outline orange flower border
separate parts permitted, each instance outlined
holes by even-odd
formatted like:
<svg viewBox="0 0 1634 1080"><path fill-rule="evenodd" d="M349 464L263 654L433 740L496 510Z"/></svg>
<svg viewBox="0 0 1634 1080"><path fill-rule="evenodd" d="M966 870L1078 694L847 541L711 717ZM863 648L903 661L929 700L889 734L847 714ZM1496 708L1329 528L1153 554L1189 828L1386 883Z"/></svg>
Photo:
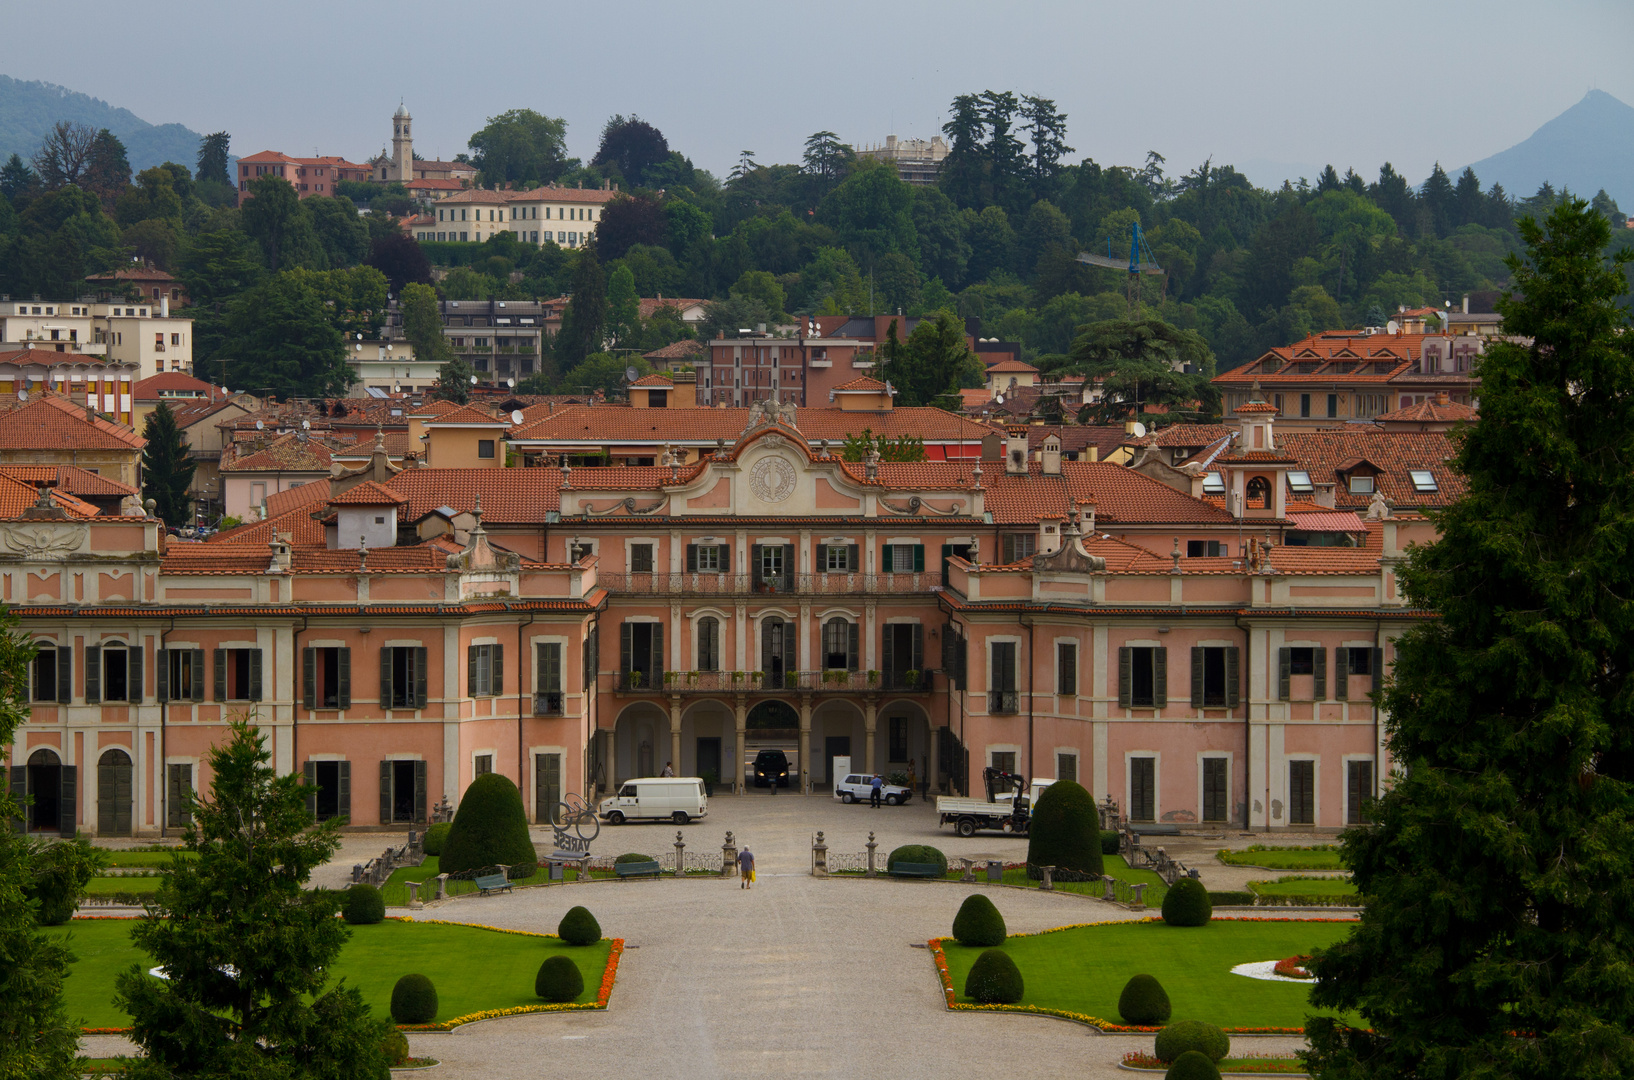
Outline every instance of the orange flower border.
<svg viewBox="0 0 1634 1080"><path fill-rule="evenodd" d="M1155 1033L1161 1030L1160 1026L1123 1025L1086 1014L1059 1009L1030 1005L983 1005L958 1001L943 947L947 938L937 937L927 942L943 990L946 1008L950 1011L996 1012L1053 1017L1093 1028L1108 1034L1130 1034ZM1161 918L1154 917L1138 920L1111 920L1067 925L1033 933L1012 934L1008 937L1025 937L1095 926L1161 922ZM1266 1027L1231 1027L1222 1029L1228 1034L1247 1035L1302 1035L1304 1028ZM1298 919L1287 917L1248 917L1244 918L1220 918L1220 922L1358 922L1353 918Z"/></svg>
<svg viewBox="0 0 1634 1080"><path fill-rule="evenodd" d="M480 1011L437 1023L416 1025L395 1025L399 1031L422 1033L447 1032L465 1024L516 1015L547 1012L584 1011L606 1010L615 984L621 956L625 948L625 938L613 938L594 1003L558 1003L534 1005ZM402 917L389 917L394 921L463 926L522 936L554 938L558 935L445 920L419 920ZM82 1027L81 1035L128 1035L135 1029L128 1027L95 1028ZM90 918L120 918L133 919L141 916L90 916Z"/></svg>

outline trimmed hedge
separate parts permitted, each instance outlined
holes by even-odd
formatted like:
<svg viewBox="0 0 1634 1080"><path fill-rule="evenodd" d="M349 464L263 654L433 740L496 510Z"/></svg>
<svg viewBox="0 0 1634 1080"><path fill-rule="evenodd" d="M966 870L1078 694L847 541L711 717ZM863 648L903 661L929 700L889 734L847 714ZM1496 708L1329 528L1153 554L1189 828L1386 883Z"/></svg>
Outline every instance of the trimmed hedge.
<svg viewBox="0 0 1634 1080"><path fill-rule="evenodd" d="M422 849L427 856L441 856L452 826L451 822L439 822L428 827L424 834L422 841Z"/></svg>
<svg viewBox="0 0 1634 1080"><path fill-rule="evenodd" d="M615 864L624 864L639 863L657 861L654 856L634 852L621 854L614 859Z"/></svg>
<svg viewBox="0 0 1634 1080"><path fill-rule="evenodd" d="M1120 1017L1128 1024L1144 1026L1159 1025L1167 1023L1172 1013L1172 1007L1166 992L1156 978L1148 974L1138 974L1129 980L1120 994L1118 1009Z"/></svg>
<svg viewBox="0 0 1634 1080"><path fill-rule="evenodd" d="M1040 865L1051 865L1098 879L1104 872L1098 813L1093 797L1083 786L1071 781L1059 780L1043 790L1034 808L1028 830L1027 874L1030 879L1041 880Z"/></svg>
<svg viewBox="0 0 1634 1080"><path fill-rule="evenodd" d="M1212 916L1212 906L1208 892L1199 880L1194 878L1180 878L1168 890L1163 900L1161 914L1165 923L1172 926L1195 927L1207 925Z"/></svg>
<svg viewBox="0 0 1634 1080"><path fill-rule="evenodd" d="M1216 1065L1204 1054L1194 1051L1188 1051L1177 1059L1165 1073L1165 1080L1221 1080L1221 1075Z"/></svg>
<svg viewBox="0 0 1634 1080"><path fill-rule="evenodd" d="M439 1009L439 998L432 982L426 975L415 973L402 976L394 986L391 997L390 1010L393 1021L402 1024L421 1024L433 1021Z"/></svg>
<svg viewBox="0 0 1634 1080"><path fill-rule="evenodd" d="M501 864L516 868L527 867L530 875L537 861L521 796L514 783L500 773L486 773L476 778L464 793L444 845L439 866L443 873L454 874L481 870Z"/></svg>
<svg viewBox="0 0 1634 1080"><path fill-rule="evenodd" d="M960 943L968 946L995 947L1003 944L1008 933L1002 916L988 896L982 893L971 895L963 902L953 922L952 929L953 937Z"/></svg>
<svg viewBox="0 0 1634 1080"><path fill-rule="evenodd" d="M584 990L583 978L576 964L567 956L558 954L545 959L536 975L535 992L537 996L553 1003L573 1002Z"/></svg>
<svg viewBox="0 0 1634 1080"><path fill-rule="evenodd" d="M370 925L382 922L385 916L385 904L380 890L376 886L362 882L350 886L342 896L342 917L350 925Z"/></svg>
<svg viewBox="0 0 1634 1080"><path fill-rule="evenodd" d="M939 871L944 877L947 873L947 858L939 849L926 845L911 844L899 847L890 852L886 865L887 872L892 871L897 863L922 864L934 863L939 866Z"/></svg>
<svg viewBox="0 0 1634 1080"><path fill-rule="evenodd" d="M1197 1020L1180 1020L1166 1026L1156 1035L1154 1052L1157 1057L1166 1063L1173 1063L1188 1051L1198 1051L1215 1063L1226 1057L1230 1049L1230 1039L1220 1027Z"/></svg>
<svg viewBox="0 0 1634 1080"><path fill-rule="evenodd" d="M1211 907L1226 906L1253 906L1255 902L1255 894L1248 891L1209 891L1208 896Z"/></svg>
<svg viewBox="0 0 1634 1080"><path fill-rule="evenodd" d="M1101 842L1101 849L1103 856L1118 855L1120 848L1120 834L1114 830L1102 830L1100 834Z"/></svg>
<svg viewBox="0 0 1634 1080"><path fill-rule="evenodd" d="M1024 982L1015 962L1008 954L997 948L989 948L977 957L967 976L964 992L969 999L982 1004L1013 1004L1020 1001L1024 993Z"/></svg>
<svg viewBox="0 0 1634 1080"><path fill-rule="evenodd" d="M576 946L592 945L601 940L602 932L596 919L584 906L574 906L564 915L558 926L558 935L565 944Z"/></svg>

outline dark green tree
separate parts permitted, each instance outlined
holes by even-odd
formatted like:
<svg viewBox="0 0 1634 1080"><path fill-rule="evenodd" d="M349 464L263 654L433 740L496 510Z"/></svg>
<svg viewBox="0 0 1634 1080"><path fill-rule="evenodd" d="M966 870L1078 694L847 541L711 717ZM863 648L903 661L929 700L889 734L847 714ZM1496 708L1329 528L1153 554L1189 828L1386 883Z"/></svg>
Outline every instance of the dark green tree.
<svg viewBox="0 0 1634 1080"><path fill-rule="evenodd" d="M1456 193L1452 183L1437 161L1429 178L1424 182L1419 198L1420 205L1429 215L1428 223L1435 237L1444 237L1452 230L1455 213Z"/></svg>
<svg viewBox="0 0 1634 1080"><path fill-rule="evenodd" d="M364 1077L388 1080L389 1068L383 1046L390 1025L371 1016L357 988L331 983L328 974L351 933L337 915L339 893L304 888L311 872L338 851L340 819L314 824L299 774L276 775L264 737L254 728L235 720L225 741L209 752L210 797L188 796L193 823L186 832L186 846L198 858L174 861L131 937L168 976L154 980L140 964L118 975L116 1001L132 1016L132 1038L146 1052L128 1070L137 1079L282 1077L324 1080Z"/></svg>
<svg viewBox="0 0 1634 1080"><path fill-rule="evenodd" d="M804 170L811 179L813 202L818 201L842 181L856 161L856 154L849 145L840 141L836 133L824 130L813 134L805 141L802 162Z"/></svg>
<svg viewBox="0 0 1634 1080"><path fill-rule="evenodd" d="M431 266L419 242L399 231L373 239L365 263L381 271L387 278L392 295L400 295L409 283L432 284Z"/></svg>
<svg viewBox="0 0 1634 1080"><path fill-rule="evenodd" d="M608 312L606 280L593 246L581 250L573 281L571 299L562 321L555 345L558 362L565 368L575 366L589 356L602 351Z"/></svg>
<svg viewBox="0 0 1634 1080"><path fill-rule="evenodd" d="M17 153L13 153L4 166L0 168L0 193L18 210L40 189L40 178Z"/></svg>
<svg viewBox="0 0 1634 1080"><path fill-rule="evenodd" d="M227 323L230 384L252 391L270 389L278 398L341 396L355 377L347 363L345 343L318 291L299 274L278 274L238 298L230 307Z"/></svg>
<svg viewBox="0 0 1634 1080"><path fill-rule="evenodd" d="M917 462L927 460L923 440L917 436L906 435L893 439L883 435L875 436L868 427L860 434L847 434L841 448L840 456L843 461L859 463L864 462L871 451L878 451L881 462Z"/></svg>
<svg viewBox="0 0 1634 1080"><path fill-rule="evenodd" d="M111 211L117 198L131 185L131 169L124 144L105 127L98 131L92 142L85 169L80 181L80 185L99 197L105 209Z"/></svg>
<svg viewBox="0 0 1634 1080"><path fill-rule="evenodd" d="M148 416L142 433L146 443L143 452L143 497L155 501L155 512L168 526L177 527L189 523L191 515L191 498L189 492L196 470L196 463L189 459L188 448L172 411L167 403L162 401Z"/></svg>
<svg viewBox="0 0 1634 1080"><path fill-rule="evenodd" d="M200 182L208 182L231 185L232 181L228 171L228 163L230 147L230 134L223 131L205 135L201 141L197 159L196 179Z"/></svg>
<svg viewBox="0 0 1634 1080"><path fill-rule="evenodd" d="M266 269L276 272L282 268L315 264L321 267L321 251L310 219L289 180L268 174L254 181L240 211L244 232L260 244Z"/></svg>
<svg viewBox="0 0 1634 1080"><path fill-rule="evenodd" d="M881 373L896 392L895 403L900 406L930 406L962 387L979 386L982 380L983 366L968 344L964 322L950 311L944 309L925 316L917 324L894 362L887 359Z"/></svg>
<svg viewBox="0 0 1634 1080"><path fill-rule="evenodd" d="M598 150L591 162L591 166L612 167L630 187L647 186L648 173L669 160L670 150L666 137L653 125L633 114L628 117L614 114L604 125Z"/></svg>
<svg viewBox="0 0 1634 1080"><path fill-rule="evenodd" d="M1097 423L1110 423L1141 416L1149 405L1167 406L1169 418L1178 419L1210 415L1217 411L1218 393L1210 383L1214 373L1214 358L1206 342L1197 331L1183 330L1157 318L1107 320L1081 326L1068 355L1048 365L1051 373L1076 373L1102 384L1103 396L1099 403L1085 408Z"/></svg>
<svg viewBox="0 0 1634 1080"><path fill-rule="evenodd" d="M186 288L190 303L188 312L193 319L195 370L199 376L242 388L241 381L226 382L220 366L229 337L228 322L230 306L235 299L258 284L265 275L254 241L238 230L223 229L199 234L184 243L179 260L178 274Z"/></svg>
<svg viewBox="0 0 1634 1080"><path fill-rule="evenodd" d="M33 847L27 836L8 827L0 835L0 964L0 1077L52 1080L75 1080L79 1022L70 1020L63 999L64 980L73 957L61 936L45 937L36 928L42 905L35 894L40 869L35 863ZM30 637L17 632L16 615L0 611L0 747L13 748L17 728L28 716L29 665L36 650ZM0 819L9 823L25 811L8 788L0 791Z"/></svg>
<svg viewBox="0 0 1634 1080"><path fill-rule="evenodd" d="M514 109L488 119L486 126L470 136L473 163L481 174L480 180L486 185L509 183L548 183L558 178L567 168L565 144L565 122L558 118L550 118L530 109Z"/></svg>
<svg viewBox="0 0 1634 1080"><path fill-rule="evenodd" d="M1397 638L1392 676L1381 693L1394 780L1369 812L1374 824L1344 833L1344 857L1367 904L1348 940L1316 954L1312 1005L1362 1016L1367 1032L1326 1017L1307 1022L1312 1074L1339 1077L1607 1078L1634 1075L1634 981L1627 976L1634 945L1634 709L1633 564L1626 556L1634 515L1634 330L1622 306L1628 253L1606 259L1610 224L1578 198L1566 198L1542 223L1520 221L1525 253L1508 260L1514 287L1499 304L1506 332L1479 360L1482 420L1455 435L1455 467L1467 484L1466 494L1436 517L1440 540L1414 548L1399 576L1410 607L1438 612Z"/></svg>
<svg viewBox="0 0 1634 1080"><path fill-rule="evenodd" d="M1050 199L1055 193L1064 158L1075 149L1065 144L1067 116L1057 109L1054 100L1025 95L1022 99L1021 115L1025 122L1022 127L1028 134L1032 147L1029 169L1035 199Z"/></svg>
<svg viewBox="0 0 1634 1080"><path fill-rule="evenodd" d="M955 97L950 107L951 117L942 129L950 147L938 172L938 187L960 209L979 209L985 205L983 192L986 170L982 143L985 127L979 97L974 94L962 94Z"/></svg>
<svg viewBox="0 0 1634 1080"><path fill-rule="evenodd" d="M308 198L300 203L311 224L318 244L322 248L328 268L345 268L357 265L368 254L370 242L368 228L360 217L352 200L342 196Z"/></svg>
<svg viewBox="0 0 1634 1080"><path fill-rule="evenodd" d="M440 859L440 866L448 873L483 870L498 865L508 865L512 877L527 877L537 857L529 835L527 818L520 793L514 783L500 773L486 773L477 777L463 794Z"/></svg>

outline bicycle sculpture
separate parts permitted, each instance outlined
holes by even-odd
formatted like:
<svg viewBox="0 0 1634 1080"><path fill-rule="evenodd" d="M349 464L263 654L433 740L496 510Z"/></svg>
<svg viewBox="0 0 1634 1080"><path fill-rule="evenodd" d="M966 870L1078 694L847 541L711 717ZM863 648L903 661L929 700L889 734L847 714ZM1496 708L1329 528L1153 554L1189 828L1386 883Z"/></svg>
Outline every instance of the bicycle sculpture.
<svg viewBox="0 0 1634 1080"><path fill-rule="evenodd" d="M600 823L593 808L578 794L569 793L556 806L551 821L554 831L554 840L558 850L588 854L592 843L599 834Z"/></svg>

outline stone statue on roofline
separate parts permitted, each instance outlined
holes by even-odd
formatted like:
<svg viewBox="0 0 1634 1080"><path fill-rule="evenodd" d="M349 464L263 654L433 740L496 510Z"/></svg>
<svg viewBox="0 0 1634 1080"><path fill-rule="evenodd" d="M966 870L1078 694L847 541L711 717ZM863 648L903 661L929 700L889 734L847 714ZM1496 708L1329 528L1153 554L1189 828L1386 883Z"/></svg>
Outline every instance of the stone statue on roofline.
<svg viewBox="0 0 1634 1080"><path fill-rule="evenodd" d="M1386 520L1392 518L1393 501L1386 498L1380 490L1374 490L1366 515L1368 520Z"/></svg>

